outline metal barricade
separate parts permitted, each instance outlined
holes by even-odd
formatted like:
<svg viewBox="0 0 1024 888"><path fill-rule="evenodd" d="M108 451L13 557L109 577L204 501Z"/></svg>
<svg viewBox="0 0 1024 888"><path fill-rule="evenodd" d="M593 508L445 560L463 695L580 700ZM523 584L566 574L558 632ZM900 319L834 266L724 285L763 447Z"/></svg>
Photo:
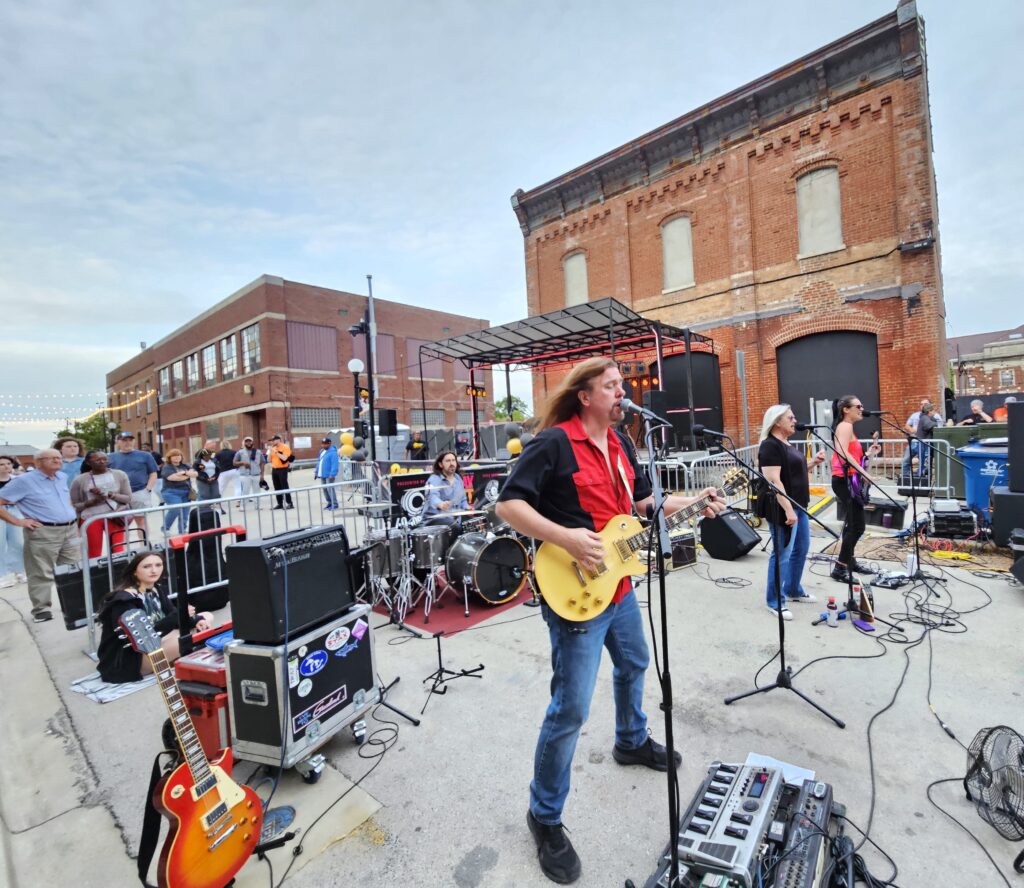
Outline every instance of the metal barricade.
<svg viewBox="0 0 1024 888"><path fill-rule="evenodd" d="M80 526L82 581L88 640L86 654L96 659L97 643L91 571L88 556L88 534L91 527L114 516L128 525L126 534L103 540L106 551L123 547L129 552L150 548L162 551L170 537L218 526L244 527L249 540L258 539L317 525L343 527L352 547L357 546L374 523L379 523L383 508L390 506L390 499L384 497L379 474L365 470L362 477L327 484L313 483L284 490L267 490L244 495L229 495L218 499L187 501L88 517ZM183 586L190 591L209 589L227 582L219 557L214 564L207 564L206 550L201 546L197 576L188 576ZM105 559L106 576L105 589L111 589L120 579L124 560L110 557ZM225 540L220 538L218 551L222 551ZM308 476L299 481L312 481L312 472ZM94 562L93 567L102 569L103 565Z"/></svg>
<svg viewBox="0 0 1024 888"><path fill-rule="evenodd" d="M689 474L691 486L688 491L691 496L708 487L721 487L725 473L741 465L730 453L723 452L698 458L689 464ZM742 487L726 497L727 505L742 510L747 509L748 491ZM758 444L736 449L736 456L745 463L750 464L756 462Z"/></svg>

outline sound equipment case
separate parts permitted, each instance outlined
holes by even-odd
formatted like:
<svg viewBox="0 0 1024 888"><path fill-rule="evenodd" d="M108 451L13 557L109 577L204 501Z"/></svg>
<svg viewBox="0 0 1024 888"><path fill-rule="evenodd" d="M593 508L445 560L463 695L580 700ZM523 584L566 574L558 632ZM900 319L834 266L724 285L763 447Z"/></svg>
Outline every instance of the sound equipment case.
<svg viewBox="0 0 1024 888"><path fill-rule="evenodd" d="M237 758L264 764L291 767L311 755L340 730L354 722L379 701L372 630L369 624L370 606L361 603L339 617L289 640L287 647L234 642L225 647L233 754Z"/></svg>

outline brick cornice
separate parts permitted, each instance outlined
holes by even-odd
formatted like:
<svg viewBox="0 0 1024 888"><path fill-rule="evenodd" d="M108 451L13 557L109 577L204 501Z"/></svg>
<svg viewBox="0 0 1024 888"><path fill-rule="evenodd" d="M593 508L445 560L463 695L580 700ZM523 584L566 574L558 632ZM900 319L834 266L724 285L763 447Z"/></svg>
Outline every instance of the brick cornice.
<svg viewBox="0 0 1024 888"><path fill-rule="evenodd" d="M887 324L865 312L854 311L852 312L830 312L818 314L785 324L777 333L770 335L766 338L767 345L774 351L783 345L802 337L819 333L839 331L851 331L871 333L877 336L881 345L883 338L892 339L883 335L887 332Z"/></svg>

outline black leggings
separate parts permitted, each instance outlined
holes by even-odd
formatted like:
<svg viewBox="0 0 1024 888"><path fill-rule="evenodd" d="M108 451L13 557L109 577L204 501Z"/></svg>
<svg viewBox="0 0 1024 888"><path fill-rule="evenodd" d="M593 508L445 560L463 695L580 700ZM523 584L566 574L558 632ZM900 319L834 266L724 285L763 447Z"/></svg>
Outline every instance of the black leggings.
<svg viewBox="0 0 1024 888"><path fill-rule="evenodd" d="M832 488L838 500L843 503L846 511L846 518L842 534L840 550L837 560L839 564L847 568L853 564L856 545L866 528L864 507L852 498L846 478L832 476Z"/></svg>

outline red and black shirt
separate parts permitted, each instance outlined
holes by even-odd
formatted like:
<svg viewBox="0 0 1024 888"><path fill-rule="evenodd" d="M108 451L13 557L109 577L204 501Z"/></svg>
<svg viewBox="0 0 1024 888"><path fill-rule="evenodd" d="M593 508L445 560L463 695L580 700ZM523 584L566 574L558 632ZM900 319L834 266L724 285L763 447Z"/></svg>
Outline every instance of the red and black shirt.
<svg viewBox="0 0 1024 888"><path fill-rule="evenodd" d="M563 527L600 531L613 516L630 513L633 503L651 496L652 488L646 474L637 461L634 449L611 428L607 433L607 445L611 471L602 451L592 442L578 417L574 417L568 421L542 431L525 446L501 492L499 500L523 500L549 520ZM619 602L630 590L629 580L625 578L616 591L613 603Z"/></svg>

